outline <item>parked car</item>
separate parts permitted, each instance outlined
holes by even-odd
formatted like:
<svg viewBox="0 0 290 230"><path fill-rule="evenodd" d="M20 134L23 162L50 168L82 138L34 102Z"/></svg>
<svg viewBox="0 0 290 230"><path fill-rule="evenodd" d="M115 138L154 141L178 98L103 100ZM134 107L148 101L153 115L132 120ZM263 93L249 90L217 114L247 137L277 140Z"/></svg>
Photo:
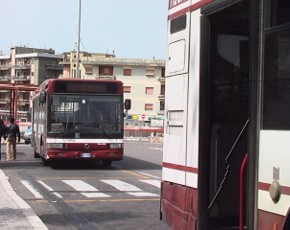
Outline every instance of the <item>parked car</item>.
<svg viewBox="0 0 290 230"><path fill-rule="evenodd" d="M24 131L23 137L25 144L27 144L31 143L32 129L31 127L28 127L25 132Z"/></svg>

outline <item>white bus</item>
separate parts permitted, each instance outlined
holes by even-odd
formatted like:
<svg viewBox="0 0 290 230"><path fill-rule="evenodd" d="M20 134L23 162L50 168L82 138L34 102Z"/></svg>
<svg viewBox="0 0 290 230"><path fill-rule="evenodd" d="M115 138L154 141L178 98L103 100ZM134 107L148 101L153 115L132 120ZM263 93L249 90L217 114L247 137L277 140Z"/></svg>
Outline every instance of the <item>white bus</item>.
<svg viewBox="0 0 290 230"><path fill-rule="evenodd" d="M162 171L161 206L160 216L174 229L256 229L267 230L290 229L290 70L290 0L169 0L168 36L165 84L166 89L163 162Z"/></svg>

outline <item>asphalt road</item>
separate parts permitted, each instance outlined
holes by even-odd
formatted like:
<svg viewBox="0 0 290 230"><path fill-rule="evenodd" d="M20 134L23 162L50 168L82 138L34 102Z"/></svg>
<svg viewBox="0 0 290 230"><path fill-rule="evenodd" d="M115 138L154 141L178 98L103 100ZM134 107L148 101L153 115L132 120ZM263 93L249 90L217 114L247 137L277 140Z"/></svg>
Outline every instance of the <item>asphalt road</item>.
<svg viewBox="0 0 290 230"><path fill-rule="evenodd" d="M165 230L170 228L165 223L159 220L159 202L161 173L162 151L162 145L139 141L125 141L125 157L123 161L113 162L112 167L106 168L100 163L82 163L58 165L55 169L43 166L41 159L34 159L32 148L28 145L21 144L17 146L18 154L16 161L10 162L3 162L1 168L8 177L11 184L16 193L29 204L49 229L122 229L156 229ZM2 160L4 150L2 145Z"/></svg>

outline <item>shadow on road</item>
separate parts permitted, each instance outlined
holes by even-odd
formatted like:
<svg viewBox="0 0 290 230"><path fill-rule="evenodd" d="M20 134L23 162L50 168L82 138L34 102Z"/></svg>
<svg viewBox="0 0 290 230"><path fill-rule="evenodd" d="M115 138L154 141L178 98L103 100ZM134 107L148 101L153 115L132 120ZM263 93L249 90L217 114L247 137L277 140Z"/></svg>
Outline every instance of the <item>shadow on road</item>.
<svg viewBox="0 0 290 230"><path fill-rule="evenodd" d="M146 169L157 170L161 170L161 165L131 157L125 155L123 161L113 161L111 166L104 166L101 161L92 161L94 162L86 161L78 161L74 160L70 161L58 161L54 162L49 166L44 166L42 160L40 159L22 160L21 157L13 161L6 161L6 156L2 154L2 159L0 162L0 169L19 168L25 168L30 169L43 167L49 169L49 168L57 170L117 170L121 168L131 170L142 170ZM22 155L22 153L19 153L18 156Z"/></svg>

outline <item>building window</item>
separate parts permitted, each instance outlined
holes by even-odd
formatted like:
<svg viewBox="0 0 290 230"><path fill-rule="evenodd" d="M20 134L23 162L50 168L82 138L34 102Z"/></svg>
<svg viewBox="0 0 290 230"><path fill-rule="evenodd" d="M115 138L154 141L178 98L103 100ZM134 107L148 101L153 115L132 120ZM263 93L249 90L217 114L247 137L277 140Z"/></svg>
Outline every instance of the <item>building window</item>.
<svg viewBox="0 0 290 230"><path fill-rule="evenodd" d="M153 95L154 93L154 87L146 87L145 90L145 94L148 95Z"/></svg>
<svg viewBox="0 0 290 230"><path fill-rule="evenodd" d="M126 93L131 93L131 86L123 86L123 92Z"/></svg>
<svg viewBox="0 0 290 230"><path fill-rule="evenodd" d="M123 75L126 76L132 76L132 68L128 66L126 67L124 67L123 70Z"/></svg>
<svg viewBox="0 0 290 230"><path fill-rule="evenodd" d="M146 103L145 105L145 109L146 111L151 110L152 112L153 108L153 104L149 103Z"/></svg>
<svg viewBox="0 0 290 230"><path fill-rule="evenodd" d="M165 77L165 68L164 66L161 70L161 77Z"/></svg>
<svg viewBox="0 0 290 230"><path fill-rule="evenodd" d="M85 74L91 75L93 72L93 67L91 66L85 66Z"/></svg>
<svg viewBox="0 0 290 230"><path fill-rule="evenodd" d="M161 85L160 88L160 93L161 95L165 95L165 85Z"/></svg>
<svg viewBox="0 0 290 230"><path fill-rule="evenodd" d="M162 110L162 112L165 108L165 102L164 101L160 101L160 110Z"/></svg>
<svg viewBox="0 0 290 230"><path fill-rule="evenodd" d="M113 66L99 66L99 75L113 75Z"/></svg>
<svg viewBox="0 0 290 230"><path fill-rule="evenodd" d="M155 74L155 68L153 67L146 67L146 76L151 77L153 77Z"/></svg>

